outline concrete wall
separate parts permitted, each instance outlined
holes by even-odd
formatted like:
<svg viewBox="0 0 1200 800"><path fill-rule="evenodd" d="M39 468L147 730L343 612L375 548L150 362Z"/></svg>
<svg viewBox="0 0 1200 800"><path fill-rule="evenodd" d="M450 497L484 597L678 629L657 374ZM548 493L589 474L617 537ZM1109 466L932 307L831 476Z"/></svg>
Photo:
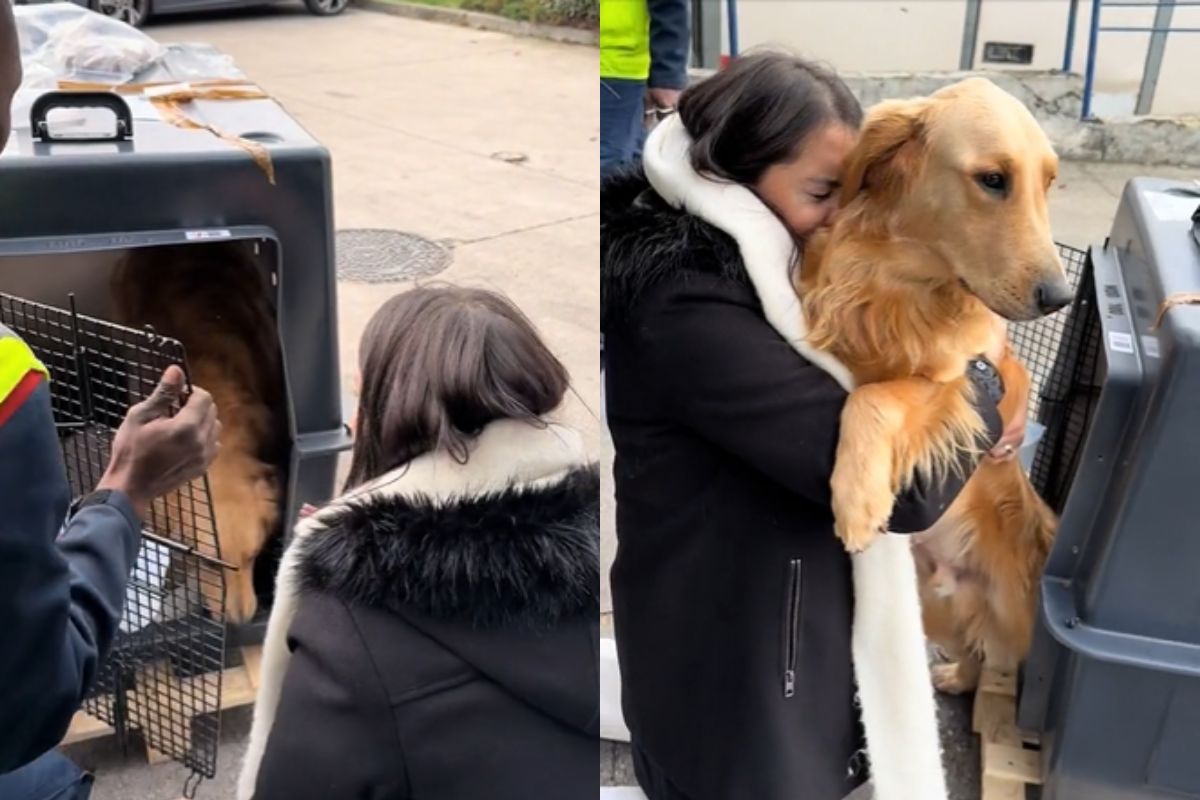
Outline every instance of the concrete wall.
<svg viewBox="0 0 1200 800"><path fill-rule="evenodd" d="M959 65L966 0L737 0L741 50L764 44L779 44L849 72L956 70ZM975 68L992 70L999 66L982 62L983 43L993 41L1033 44L1034 64L1014 69L1048 70L1061 68L1070 0L982 0ZM1094 111L1103 117L1132 114L1143 69L1149 33L1108 32L1099 36ZM1174 33L1169 36L1152 113L1162 115L1200 114L1200 33ZM1106 8L1101 19L1105 26L1151 27L1154 8ZM1072 71L1082 72L1085 64L1091 9L1091 0L1080 0ZM1176 7L1171 27L1200 28L1200 6Z"/></svg>

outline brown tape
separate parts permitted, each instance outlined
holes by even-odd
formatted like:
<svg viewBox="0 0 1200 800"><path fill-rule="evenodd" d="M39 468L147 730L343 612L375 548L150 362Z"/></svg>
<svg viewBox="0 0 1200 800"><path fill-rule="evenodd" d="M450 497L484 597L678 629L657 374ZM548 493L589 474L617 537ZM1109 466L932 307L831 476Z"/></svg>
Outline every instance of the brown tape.
<svg viewBox="0 0 1200 800"><path fill-rule="evenodd" d="M233 146L246 151L265 174L270 184L275 186L275 174L269 151L261 144L224 131L210 124L196 120L184 111L183 106L196 100L235 100L266 99L270 96L260 88L247 81L204 80L178 84L170 82L112 85L77 81L59 81L59 89L66 91L110 91L124 95L147 95L147 90L178 85L179 90L156 94L152 92L147 97L166 122L182 129L206 131Z"/></svg>
<svg viewBox="0 0 1200 800"><path fill-rule="evenodd" d="M1181 305L1200 305L1200 292L1186 292L1169 295L1161 304L1155 319L1149 330L1152 332L1157 330L1160 326L1167 311L1176 306Z"/></svg>

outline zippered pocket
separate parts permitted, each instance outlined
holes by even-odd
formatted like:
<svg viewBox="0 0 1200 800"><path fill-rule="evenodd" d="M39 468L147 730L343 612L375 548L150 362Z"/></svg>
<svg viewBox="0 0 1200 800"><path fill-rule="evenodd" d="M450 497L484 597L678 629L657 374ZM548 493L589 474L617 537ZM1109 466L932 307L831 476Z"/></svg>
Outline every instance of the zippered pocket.
<svg viewBox="0 0 1200 800"><path fill-rule="evenodd" d="M783 692L786 699L794 696L797 667L799 656L803 582L802 581L802 559L789 560L784 613L784 648Z"/></svg>

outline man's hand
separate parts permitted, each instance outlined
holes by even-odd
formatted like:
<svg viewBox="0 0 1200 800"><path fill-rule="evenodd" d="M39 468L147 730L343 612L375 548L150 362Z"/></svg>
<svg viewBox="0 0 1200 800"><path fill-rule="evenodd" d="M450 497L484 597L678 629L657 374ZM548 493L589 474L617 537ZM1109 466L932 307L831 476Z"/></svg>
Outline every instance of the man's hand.
<svg viewBox="0 0 1200 800"><path fill-rule="evenodd" d="M148 399L132 407L113 438L111 462L96 489L120 490L128 497L143 520L147 515L152 501L203 474L216 455L220 425L212 398L206 391L195 386L186 403L174 417L169 416L173 404L184 393L185 375L179 366L171 366L164 373L159 385Z"/></svg>
<svg viewBox="0 0 1200 800"><path fill-rule="evenodd" d="M682 90L666 88L648 88L646 96L646 104L649 109L664 111L675 110Z"/></svg>

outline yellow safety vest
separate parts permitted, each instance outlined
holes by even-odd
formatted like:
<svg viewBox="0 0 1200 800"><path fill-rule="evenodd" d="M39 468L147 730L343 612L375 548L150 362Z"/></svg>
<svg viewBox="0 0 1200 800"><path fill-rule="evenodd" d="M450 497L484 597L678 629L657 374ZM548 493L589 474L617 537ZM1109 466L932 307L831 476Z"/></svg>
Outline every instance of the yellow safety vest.
<svg viewBox="0 0 1200 800"><path fill-rule="evenodd" d="M7 399L29 373L36 372L48 377L49 373L42 363L38 360L26 343L5 327L0 324L0 403Z"/></svg>
<svg viewBox="0 0 1200 800"><path fill-rule="evenodd" d="M651 63L649 40L650 18L646 0L600 0L600 77L633 80L648 80Z"/></svg>

